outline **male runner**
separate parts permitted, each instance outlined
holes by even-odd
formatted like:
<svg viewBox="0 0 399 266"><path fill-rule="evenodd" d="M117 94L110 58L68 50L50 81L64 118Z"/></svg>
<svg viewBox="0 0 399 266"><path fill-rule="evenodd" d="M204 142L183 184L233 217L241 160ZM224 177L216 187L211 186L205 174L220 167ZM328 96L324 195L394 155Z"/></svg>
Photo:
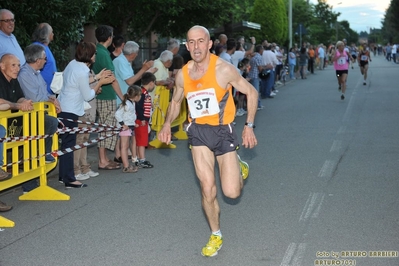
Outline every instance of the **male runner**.
<svg viewBox="0 0 399 266"><path fill-rule="evenodd" d="M247 95L247 103L248 109L247 118L242 135L244 147L252 148L258 144L254 132L254 121L257 108L258 93L252 85L240 75L235 66L214 55L209 52L212 46L208 29L201 26L194 26L188 31L186 47L192 58L177 74L174 92L163 127L158 135L159 140L169 145L171 138L171 123L179 114L181 102L186 98L189 106L189 123L187 130L196 173L199 180L202 194L202 205L212 233L207 244L202 249L202 256L212 257L217 254L223 243L219 220L220 210L216 195L217 191L215 179L215 156L218 163L222 190L225 196L231 198L239 198L243 185L243 181L248 175L249 165L241 160L237 154L238 141L233 124L234 117L236 112L232 95L232 86L242 93Z"/></svg>

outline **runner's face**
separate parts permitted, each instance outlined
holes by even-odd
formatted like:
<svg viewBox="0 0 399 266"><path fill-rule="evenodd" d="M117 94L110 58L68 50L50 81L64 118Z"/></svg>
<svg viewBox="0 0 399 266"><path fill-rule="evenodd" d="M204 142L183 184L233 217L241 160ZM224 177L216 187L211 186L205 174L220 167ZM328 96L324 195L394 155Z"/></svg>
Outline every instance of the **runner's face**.
<svg viewBox="0 0 399 266"><path fill-rule="evenodd" d="M200 62L208 55L209 51L209 50L212 46L212 42L209 38L209 36L203 29L199 28L195 28L190 30L187 35L188 42L186 44L187 50L189 51L192 58L196 63Z"/></svg>

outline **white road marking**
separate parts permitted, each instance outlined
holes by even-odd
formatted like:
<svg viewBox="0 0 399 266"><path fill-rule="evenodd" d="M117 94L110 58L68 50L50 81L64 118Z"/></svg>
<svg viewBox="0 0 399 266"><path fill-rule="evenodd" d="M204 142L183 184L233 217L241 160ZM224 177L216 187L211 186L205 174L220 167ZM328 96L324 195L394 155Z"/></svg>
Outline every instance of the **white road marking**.
<svg viewBox="0 0 399 266"><path fill-rule="evenodd" d="M317 218L319 214L323 200L324 200L325 194L320 192L311 192L307 200L300 217L299 222L308 220L310 216L313 218Z"/></svg>
<svg viewBox="0 0 399 266"><path fill-rule="evenodd" d="M319 173L318 177L323 178L327 178L331 177L334 169L335 164L334 161L330 160L326 160Z"/></svg>
<svg viewBox="0 0 399 266"><path fill-rule="evenodd" d="M306 244L301 242L298 246L296 243L290 243L286 251L280 266L300 266L304 256L306 248Z"/></svg>
<svg viewBox="0 0 399 266"><path fill-rule="evenodd" d="M334 140L334 141L330 150L330 152L335 152L339 151L342 147L342 141L340 140Z"/></svg>

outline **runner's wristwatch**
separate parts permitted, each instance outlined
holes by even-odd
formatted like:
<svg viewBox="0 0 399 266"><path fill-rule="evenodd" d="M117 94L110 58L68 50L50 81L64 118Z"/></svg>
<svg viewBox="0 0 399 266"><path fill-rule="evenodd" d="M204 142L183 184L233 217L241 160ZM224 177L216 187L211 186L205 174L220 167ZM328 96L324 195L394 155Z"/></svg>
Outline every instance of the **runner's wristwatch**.
<svg viewBox="0 0 399 266"><path fill-rule="evenodd" d="M245 125L246 126L250 128L253 128L253 130L256 126L251 122L246 122Z"/></svg>

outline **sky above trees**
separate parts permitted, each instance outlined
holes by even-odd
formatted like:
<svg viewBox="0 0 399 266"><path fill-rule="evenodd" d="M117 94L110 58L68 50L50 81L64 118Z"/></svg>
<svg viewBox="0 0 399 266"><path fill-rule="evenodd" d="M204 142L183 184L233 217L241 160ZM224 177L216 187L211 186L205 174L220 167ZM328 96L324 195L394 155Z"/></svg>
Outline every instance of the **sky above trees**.
<svg viewBox="0 0 399 266"><path fill-rule="evenodd" d="M377 0L379 1L371 0L327 0L326 2L333 7L333 12L339 12L342 14L338 17L338 21L347 20L350 24L351 29L357 32L364 31L369 32L370 28L382 28L381 21L384 17L385 12L388 7L390 3L390 0ZM317 0L309 0L316 5Z"/></svg>

